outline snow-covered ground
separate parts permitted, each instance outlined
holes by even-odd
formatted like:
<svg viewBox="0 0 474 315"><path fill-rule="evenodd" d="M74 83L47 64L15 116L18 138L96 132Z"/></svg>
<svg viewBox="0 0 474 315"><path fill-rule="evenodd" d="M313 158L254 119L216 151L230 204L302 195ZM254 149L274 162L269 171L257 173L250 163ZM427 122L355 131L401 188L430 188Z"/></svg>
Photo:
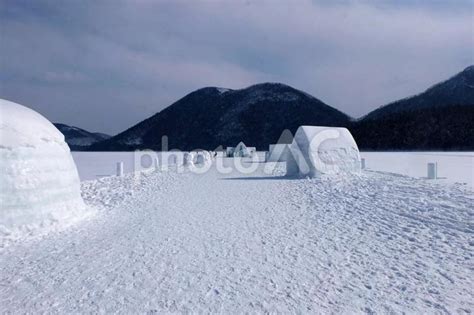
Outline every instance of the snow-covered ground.
<svg viewBox="0 0 474 315"><path fill-rule="evenodd" d="M366 165L369 170L388 172L418 178L423 178L427 176L427 163L432 162L438 162L438 174L441 178L431 182L452 184L456 183L460 183L473 190L474 186L474 152L361 152L361 157L366 159ZM77 166L81 180L88 180L100 178L104 176L114 175L116 172L116 162L124 162L124 170L126 174L134 170L134 152L73 152L73 157ZM264 152L258 152L263 160ZM144 163L145 167L149 165Z"/></svg>
<svg viewBox="0 0 474 315"><path fill-rule="evenodd" d="M200 312L363 313L472 313L474 309L473 251L474 247L473 194L463 185L440 185L435 182L372 171L341 179L291 179L261 172L265 163L260 163L260 171L248 176L237 173L222 175L213 169L205 174L166 172L149 172L141 176L109 177L82 182L82 192L86 203L97 210L96 215L61 231L11 244L0 251L0 303L2 312L63 313L122 312L127 313Z"/></svg>
<svg viewBox="0 0 474 315"><path fill-rule="evenodd" d="M366 166L368 169L405 175L416 178L423 178L427 176L427 163L438 163L438 179L434 182L451 184L458 183L464 184L473 191L474 185L474 152L361 152L361 157L366 159Z"/></svg>

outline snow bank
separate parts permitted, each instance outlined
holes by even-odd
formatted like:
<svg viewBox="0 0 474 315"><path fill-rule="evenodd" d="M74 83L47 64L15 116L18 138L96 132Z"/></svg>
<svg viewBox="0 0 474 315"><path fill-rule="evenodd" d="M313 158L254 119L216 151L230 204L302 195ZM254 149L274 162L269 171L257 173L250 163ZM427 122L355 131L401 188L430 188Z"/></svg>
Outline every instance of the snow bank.
<svg viewBox="0 0 474 315"><path fill-rule="evenodd" d="M328 174L333 175L360 171L360 155L357 145L350 132L345 128L306 126L300 126L297 131L290 147L290 151L287 158L287 175L307 175L311 177L317 177L323 174Z"/></svg>
<svg viewBox="0 0 474 315"><path fill-rule="evenodd" d="M77 170L63 135L45 118L31 109L12 102L0 99L0 231L0 235L7 236L42 227L58 222L68 222L77 218L84 214L86 209L80 194L80 184Z"/></svg>

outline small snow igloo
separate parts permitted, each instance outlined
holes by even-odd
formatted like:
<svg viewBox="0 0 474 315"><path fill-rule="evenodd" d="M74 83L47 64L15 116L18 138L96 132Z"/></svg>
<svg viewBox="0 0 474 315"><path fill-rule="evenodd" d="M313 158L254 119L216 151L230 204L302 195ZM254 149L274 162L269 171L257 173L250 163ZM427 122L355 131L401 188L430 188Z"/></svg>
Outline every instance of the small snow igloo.
<svg viewBox="0 0 474 315"><path fill-rule="evenodd" d="M45 118L36 112L24 106L8 101L0 99L0 232L6 232L21 229L30 229L36 226L43 226L54 222L61 223L78 217L86 212L86 208L81 197L79 176L68 146L65 142L63 134L59 131Z"/></svg>
<svg viewBox="0 0 474 315"><path fill-rule="evenodd" d="M300 126L295 135L287 157L287 175L304 175L312 177L317 177L323 174L336 175L334 174L355 173L360 172L360 156L357 144L349 131L345 128L310 126Z"/></svg>
<svg viewBox="0 0 474 315"><path fill-rule="evenodd" d="M251 152L243 142L241 142L234 148L233 155L235 157L249 157L251 156Z"/></svg>
<svg viewBox="0 0 474 315"><path fill-rule="evenodd" d="M183 156L183 166L193 166L194 164L195 156L195 152L185 152Z"/></svg>
<svg viewBox="0 0 474 315"><path fill-rule="evenodd" d="M198 151L196 157L194 165L195 164L207 164L212 162L211 153L210 155L209 151Z"/></svg>

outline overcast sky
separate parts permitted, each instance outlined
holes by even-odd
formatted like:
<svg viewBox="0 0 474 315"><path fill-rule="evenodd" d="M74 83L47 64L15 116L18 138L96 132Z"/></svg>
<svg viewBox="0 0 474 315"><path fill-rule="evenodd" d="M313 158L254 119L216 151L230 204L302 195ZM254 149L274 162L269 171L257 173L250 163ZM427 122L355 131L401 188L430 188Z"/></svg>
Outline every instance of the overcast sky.
<svg viewBox="0 0 474 315"><path fill-rule="evenodd" d="M381 105L422 91L433 84L446 79L474 63L474 41L473 0L445 1L298 1L152 1L76 1L0 0L0 97L34 108L52 121L75 125L90 130L114 134L161 110L191 91L206 86L218 86L236 89L267 81L284 83L307 92L354 117L358 117Z"/></svg>

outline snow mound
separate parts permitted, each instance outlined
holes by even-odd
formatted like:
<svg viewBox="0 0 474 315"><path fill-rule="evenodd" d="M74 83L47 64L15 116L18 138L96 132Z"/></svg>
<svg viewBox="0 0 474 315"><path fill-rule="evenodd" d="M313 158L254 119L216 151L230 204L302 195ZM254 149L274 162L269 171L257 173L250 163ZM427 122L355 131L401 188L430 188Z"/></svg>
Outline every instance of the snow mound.
<svg viewBox="0 0 474 315"><path fill-rule="evenodd" d="M300 126L297 131L290 147L290 151L287 158L287 175L306 175L312 177L318 177L324 174L332 175L345 173L360 172L360 155L357 145L350 132L346 128L342 128L311 126Z"/></svg>
<svg viewBox="0 0 474 315"><path fill-rule="evenodd" d="M55 223L67 224L77 219L86 213L86 208L81 197L79 176L68 146L65 142L63 134L56 129L48 120L36 112L24 106L8 101L0 99L0 221L0 236L5 238L16 237L27 231L30 235L37 227L45 227Z"/></svg>
<svg viewBox="0 0 474 315"><path fill-rule="evenodd" d="M193 166L194 164L195 156L195 152L185 152L183 158L183 166Z"/></svg>

